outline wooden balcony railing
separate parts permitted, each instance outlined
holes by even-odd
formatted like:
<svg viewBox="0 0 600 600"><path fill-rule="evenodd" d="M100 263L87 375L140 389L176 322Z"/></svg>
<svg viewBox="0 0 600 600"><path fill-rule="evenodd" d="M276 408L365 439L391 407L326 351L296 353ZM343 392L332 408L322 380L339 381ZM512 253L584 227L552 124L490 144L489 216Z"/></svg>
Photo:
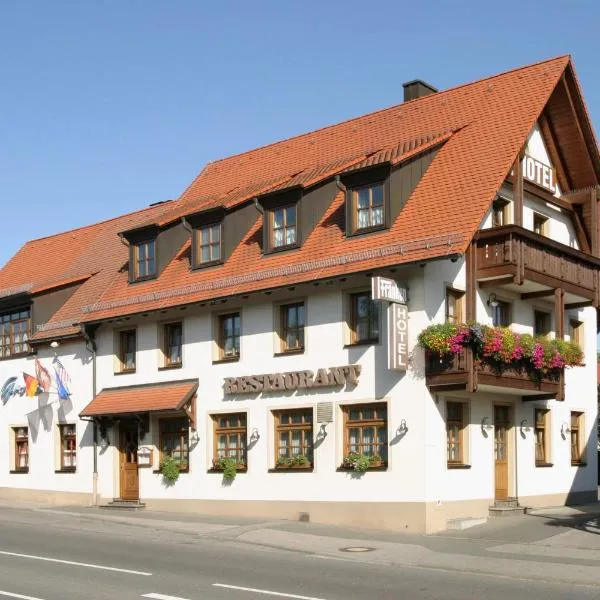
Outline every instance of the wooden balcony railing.
<svg viewBox="0 0 600 600"><path fill-rule="evenodd" d="M512 394L516 390L520 390L524 395L533 394L545 394L561 400L564 396L562 392L564 378L562 374L545 376L539 380L533 379L525 369L506 368L501 371L495 371L490 365L473 360L471 348L465 348L453 357L444 358L427 352L426 359L426 383L432 392L454 390L476 391L478 386L484 385L493 386L501 393L501 388L508 389Z"/></svg>
<svg viewBox="0 0 600 600"><path fill-rule="evenodd" d="M560 287L569 292L596 302L598 298L598 273L600 269L600 259L582 252L520 227L510 225L478 231L476 235L476 279L512 277L514 282L520 284L526 279L554 288Z"/></svg>

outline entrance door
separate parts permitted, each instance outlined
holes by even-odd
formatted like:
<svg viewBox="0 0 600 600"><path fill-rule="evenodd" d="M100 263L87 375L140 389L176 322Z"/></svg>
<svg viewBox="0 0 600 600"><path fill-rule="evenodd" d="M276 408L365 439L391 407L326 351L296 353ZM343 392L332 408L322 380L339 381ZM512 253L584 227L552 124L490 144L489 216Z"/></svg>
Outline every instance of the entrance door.
<svg viewBox="0 0 600 600"><path fill-rule="evenodd" d="M494 447L495 455L495 498L499 500L503 500L508 498L509 453L508 438L508 433L511 427L510 416L510 407L498 405L494 407L494 426L495 443Z"/></svg>
<svg viewBox="0 0 600 600"><path fill-rule="evenodd" d="M139 494L138 467L137 460L138 438L138 427L137 422L130 423L125 422L120 424L120 498L124 500L139 500Z"/></svg>

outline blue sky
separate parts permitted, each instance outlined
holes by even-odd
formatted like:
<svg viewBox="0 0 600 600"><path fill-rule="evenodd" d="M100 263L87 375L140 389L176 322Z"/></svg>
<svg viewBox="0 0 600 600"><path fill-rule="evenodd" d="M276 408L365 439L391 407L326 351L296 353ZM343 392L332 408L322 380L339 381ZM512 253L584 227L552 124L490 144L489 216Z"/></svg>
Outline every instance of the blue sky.
<svg viewBox="0 0 600 600"><path fill-rule="evenodd" d="M442 89L514 67L565 53L572 53L596 129L600 124L600 80L598 74L600 3L594 1L416 2L369 2L349 0L262 1L140 0L1 0L0 9L0 201L2 209L1 265L26 241L128 212L161 200L177 197L208 161L401 102L402 82L419 77Z"/></svg>

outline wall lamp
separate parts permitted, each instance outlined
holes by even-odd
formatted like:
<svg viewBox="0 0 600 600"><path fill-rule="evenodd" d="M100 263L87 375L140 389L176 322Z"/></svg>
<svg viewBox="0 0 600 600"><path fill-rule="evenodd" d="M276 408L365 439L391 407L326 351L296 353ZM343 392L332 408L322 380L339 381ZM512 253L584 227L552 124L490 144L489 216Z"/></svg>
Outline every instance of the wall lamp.
<svg viewBox="0 0 600 600"><path fill-rule="evenodd" d="M571 430L568 423L567 422L563 422L561 426L561 428L560 432L563 439L566 439L568 432L569 434Z"/></svg>
<svg viewBox="0 0 600 600"><path fill-rule="evenodd" d="M520 423L520 431L522 435L524 435L529 432L531 428L530 427L528 422L527 419L523 419Z"/></svg>
<svg viewBox="0 0 600 600"><path fill-rule="evenodd" d="M490 417L486 416L482 418L481 423L481 430L485 437L486 435L487 437L487 431L491 430L493 427L490 421Z"/></svg>
<svg viewBox="0 0 600 600"><path fill-rule="evenodd" d="M407 433L408 429L407 423L405 419L402 419L396 431L396 436L401 436Z"/></svg>
<svg viewBox="0 0 600 600"><path fill-rule="evenodd" d="M491 293L488 298L487 303L487 305L493 308L497 307L499 304L499 302L495 293Z"/></svg>
<svg viewBox="0 0 600 600"><path fill-rule="evenodd" d="M253 428L249 439L251 443L255 443L260 439L260 435L258 430L257 428Z"/></svg>

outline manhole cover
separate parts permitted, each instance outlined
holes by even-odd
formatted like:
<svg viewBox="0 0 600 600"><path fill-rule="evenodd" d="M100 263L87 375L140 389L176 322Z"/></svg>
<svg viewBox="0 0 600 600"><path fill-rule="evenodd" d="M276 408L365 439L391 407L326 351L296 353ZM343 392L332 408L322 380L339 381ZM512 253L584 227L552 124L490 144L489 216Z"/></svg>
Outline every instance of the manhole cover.
<svg viewBox="0 0 600 600"><path fill-rule="evenodd" d="M344 552L358 553L374 551L376 549L371 547L352 546L350 547L340 548L339 551Z"/></svg>

